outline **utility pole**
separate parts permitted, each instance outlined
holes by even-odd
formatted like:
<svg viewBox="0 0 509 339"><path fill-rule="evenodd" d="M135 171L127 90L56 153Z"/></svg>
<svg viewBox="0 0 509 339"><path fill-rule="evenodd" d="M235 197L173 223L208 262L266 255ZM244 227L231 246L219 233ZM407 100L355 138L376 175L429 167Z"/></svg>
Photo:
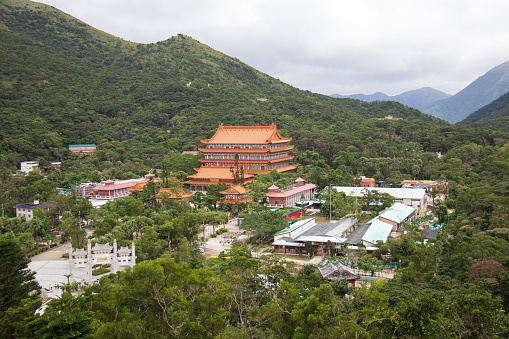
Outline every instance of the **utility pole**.
<svg viewBox="0 0 509 339"><path fill-rule="evenodd" d="M332 206L331 208L332 204L331 202L332 200L332 189L331 182L329 182L329 186L330 200L330 205L329 212L330 222L332 222Z"/></svg>

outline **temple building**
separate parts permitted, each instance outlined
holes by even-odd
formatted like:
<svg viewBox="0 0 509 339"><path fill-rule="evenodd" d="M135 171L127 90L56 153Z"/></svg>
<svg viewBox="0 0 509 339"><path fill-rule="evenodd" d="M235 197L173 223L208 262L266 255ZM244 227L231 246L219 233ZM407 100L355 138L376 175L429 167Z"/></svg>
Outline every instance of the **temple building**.
<svg viewBox="0 0 509 339"><path fill-rule="evenodd" d="M288 143L293 139L282 137L274 123L269 126L225 126L221 123L215 134L209 139L200 141L206 146L198 149L205 155L200 161L203 165L198 169L196 174L190 175L185 183L190 186L191 191L206 191L206 187L211 184L217 184L221 182L229 184L233 184L233 178L230 168L237 162L243 169L245 182L250 182L256 173L267 173L273 170L280 172L288 172L297 168L293 163L293 157L290 153L294 146Z"/></svg>
<svg viewBox="0 0 509 339"><path fill-rule="evenodd" d="M231 186L225 190L220 192L219 193L223 195L225 199L225 201L228 201L234 203L246 202L250 202L254 200L252 197L248 196L249 190L248 190L241 185L234 185L236 186Z"/></svg>

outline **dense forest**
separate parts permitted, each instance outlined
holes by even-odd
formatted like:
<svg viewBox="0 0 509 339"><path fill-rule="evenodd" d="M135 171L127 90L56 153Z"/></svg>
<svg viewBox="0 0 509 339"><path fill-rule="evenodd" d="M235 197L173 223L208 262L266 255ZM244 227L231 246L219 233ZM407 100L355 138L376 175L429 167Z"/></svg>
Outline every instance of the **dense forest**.
<svg viewBox="0 0 509 339"><path fill-rule="evenodd" d="M296 89L182 34L153 44L136 44L110 36L51 7L23 0L0 1L0 200L2 207L0 250L0 325L3 337L97 337L288 338L451 337L484 338L508 336L509 286L509 135L505 132L450 124L394 102L362 102L358 100L333 98ZM196 150L202 139L210 138L219 125L268 125L274 121L283 135L293 139L297 173L286 175L271 173L260 176L250 187L257 201L274 181L281 187L299 175L322 188L330 184L347 185L360 175L374 177L378 184L395 185L408 178L448 181L447 201L436 201L435 214L444 224L437 238L426 243L421 232L412 225L405 225L409 232L380 246L375 253L356 252L359 262L382 262L387 253L402 264L394 279L373 284L370 288L350 288L347 284L322 282L315 266L307 265L299 270L275 255L255 260L246 244L238 243L220 258L207 260L197 251L203 222L219 226L225 219L225 213L258 212L246 215L247 228L259 245L284 226L280 217L258 205L226 206L217 212L218 189L192 198L193 205L168 200L159 205L153 198L157 187L149 185L146 190L95 211L86 200L56 194L55 188L88 181L137 178L154 169L162 169L166 187L179 187L198 164L199 155L181 155L181 151ZM42 301L34 293L37 287L25 269L28 257L39 251L41 240L51 238L50 231L59 228L75 247L84 247L87 237L80 225L86 219L94 223L94 243L118 239L123 245L135 240L140 263L131 270L105 277L78 297L68 293L52 303L42 316L34 313ZM38 199L52 204L50 210L29 221L12 219L15 204ZM358 207L339 193L331 198L332 215L338 219ZM93 154L81 157L68 151L67 144L94 143L98 148ZM41 173L15 174L21 160L39 160ZM49 162L62 161L61 169L51 169Z"/></svg>

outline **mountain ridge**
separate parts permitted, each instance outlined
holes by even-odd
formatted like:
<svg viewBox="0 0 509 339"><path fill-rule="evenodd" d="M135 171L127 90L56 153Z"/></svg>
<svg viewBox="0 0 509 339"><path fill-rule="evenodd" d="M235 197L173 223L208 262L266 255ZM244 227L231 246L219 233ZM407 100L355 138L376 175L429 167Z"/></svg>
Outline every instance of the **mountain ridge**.
<svg viewBox="0 0 509 339"><path fill-rule="evenodd" d="M407 91L397 95L391 96L385 94L381 92L377 92L371 95L359 94L346 95L332 94L331 97L342 98L350 98L369 102L376 101L395 101L407 106L421 110L427 107L431 104L439 100L445 99L452 96L448 94L430 87L424 87L419 89Z"/></svg>
<svg viewBox="0 0 509 339"><path fill-rule="evenodd" d="M462 90L450 98L438 101L423 109L423 112L453 123L459 122L468 117L471 113L492 102L509 91L509 61L497 66L491 69L483 75L479 77Z"/></svg>

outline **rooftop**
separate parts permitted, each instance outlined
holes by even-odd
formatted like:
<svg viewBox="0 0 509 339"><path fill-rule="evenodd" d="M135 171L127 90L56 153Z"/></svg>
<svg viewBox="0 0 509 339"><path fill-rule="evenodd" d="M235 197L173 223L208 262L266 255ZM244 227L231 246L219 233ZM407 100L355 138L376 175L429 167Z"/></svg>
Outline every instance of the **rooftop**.
<svg viewBox="0 0 509 339"><path fill-rule="evenodd" d="M194 194L185 192L182 188L161 188L159 192L157 193L156 197L159 198L180 199L184 199L193 196L193 195Z"/></svg>
<svg viewBox="0 0 509 339"><path fill-rule="evenodd" d="M380 220L375 220L369 227L366 232L362 237L362 240L375 244L380 240L385 242L390 235L392 231L393 226Z"/></svg>
<svg viewBox="0 0 509 339"><path fill-rule="evenodd" d="M329 280L338 280L342 279L349 280L357 280L361 277L355 273L352 268L345 265L339 262L340 261L334 262L330 262L330 261L323 265L318 265L317 267L321 275Z"/></svg>
<svg viewBox="0 0 509 339"><path fill-rule="evenodd" d="M334 187L332 188L339 192L344 192L348 196L359 197L364 195L364 190L368 190L370 191L375 190L381 193L388 193L396 199L412 199L419 200L423 198L426 193L426 189L412 188L383 188L375 187L377 188L359 187L332 186Z"/></svg>
<svg viewBox="0 0 509 339"><path fill-rule="evenodd" d="M342 220L325 223L317 224L310 228L295 236L294 240L302 242L310 241L321 242L326 242L329 240L335 243L342 243L346 240L343 236L343 233L359 221L355 218L343 218Z"/></svg>
<svg viewBox="0 0 509 339"><path fill-rule="evenodd" d="M395 222L400 223L409 217L416 209L414 208L401 203L394 203L393 205L384 211L378 216Z"/></svg>
<svg viewBox="0 0 509 339"><path fill-rule="evenodd" d="M278 235L291 232L296 229L300 227L309 222L311 222L316 225L314 217L309 219L299 220L288 227L280 231L273 235Z"/></svg>
<svg viewBox="0 0 509 339"><path fill-rule="evenodd" d="M188 178L201 179L214 179L233 180L233 177L229 167L202 166L198 170L196 174L190 175L189 174ZM252 174L244 173L244 178L247 179L254 177Z"/></svg>
<svg viewBox="0 0 509 339"><path fill-rule="evenodd" d="M222 124L219 125L218 129L212 138L204 140L202 140L202 143L209 144L261 144L275 143L288 142L292 140L291 138L286 138L282 137L274 123L269 126L225 126Z"/></svg>
<svg viewBox="0 0 509 339"><path fill-rule="evenodd" d="M274 185L269 188L269 192L266 197L286 197L291 196L298 193L307 191L308 190L313 189L317 187L315 184L308 184L301 186L297 186L287 187L280 189L276 186ZM278 191L275 190L277 189Z"/></svg>
<svg viewBox="0 0 509 339"><path fill-rule="evenodd" d="M225 195L229 194L232 195L238 195L247 194L245 193L249 191L241 185L234 185L236 186L231 186L225 190L218 193Z"/></svg>

